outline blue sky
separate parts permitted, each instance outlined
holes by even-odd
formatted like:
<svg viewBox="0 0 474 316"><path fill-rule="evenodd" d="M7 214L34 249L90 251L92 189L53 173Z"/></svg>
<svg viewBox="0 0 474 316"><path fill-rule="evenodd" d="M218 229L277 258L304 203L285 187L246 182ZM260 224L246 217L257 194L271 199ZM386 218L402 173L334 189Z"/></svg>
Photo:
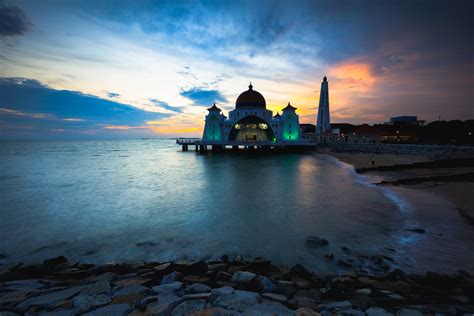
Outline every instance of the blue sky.
<svg viewBox="0 0 474 316"><path fill-rule="evenodd" d="M239 93L247 89L249 80L265 97L270 110L279 111L289 101L297 107L302 122L315 123L321 78L327 74L330 86L331 116L333 122L370 123L383 122L393 115L417 115L424 120L474 118L474 39L473 26L474 4L470 1L152 1L52 1L0 1L0 138L118 138L160 136L200 136L206 108L216 102L225 112L232 109Z"/></svg>

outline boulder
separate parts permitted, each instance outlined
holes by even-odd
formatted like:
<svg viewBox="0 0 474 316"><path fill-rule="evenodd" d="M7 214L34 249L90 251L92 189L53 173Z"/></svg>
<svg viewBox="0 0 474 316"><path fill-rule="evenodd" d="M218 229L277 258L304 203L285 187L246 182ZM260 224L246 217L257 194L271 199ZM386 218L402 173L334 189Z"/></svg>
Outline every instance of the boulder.
<svg viewBox="0 0 474 316"><path fill-rule="evenodd" d="M131 311L132 310L129 304L114 304L112 305L108 305L95 310L88 313L84 314L84 316L123 316L128 315Z"/></svg>
<svg viewBox="0 0 474 316"><path fill-rule="evenodd" d="M206 305L206 301L198 299L199 300L191 300L185 301L180 304L172 311L171 316L186 316L192 313L195 313L204 309Z"/></svg>
<svg viewBox="0 0 474 316"><path fill-rule="evenodd" d="M260 304L256 304L246 308L243 314L247 316L271 316L275 315L282 316L291 316L295 315L295 312L289 309L284 305L277 302L268 301L264 301Z"/></svg>
<svg viewBox="0 0 474 316"><path fill-rule="evenodd" d="M195 283L191 285L187 287L186 286L185 292L190 294L207 293L211 291L211 288L207 285L200 283Z"/></svg>
<svg viewBox="0 0 474 316"><path fill-rule="evenodd" d="M93 295L110 292L111 290L110 282L106 280L97 282L94 283L86 286L81 292L81 294L89 295Z"/></svg>
<svg viewBox="0 0 474 316"><path fill-rule="evenodd" d="M265 292L271 293L276 292L277 289L274 283L268 278L264 276L258 276L257 279L258 283L258 287L260 291Z"/></svg>
<svg viewBox="0 0 474 316"><path fill-rule="evenodd" d="M156 286L155 285L152 289L153 292L158 294L166 292L175 292L181 290L183 287L183 283L181 282L176 281L168 284L164 284Z"/></svg>
<svg viewBox="0 0 474 316"><path fill-rule="evenodd" d="M130 294L143 293L149 290L150 289L146 287L141 285L132 285L120 289L114 292L113 295L114 298L117 297Z"/></svg>
<svg viewBox="0 0 474 316"><path fill-rule="evenodd" d="M389 312L382 308L378 307L371 307L366 310L366 312L367 316L393 316L393 314Z"/></svg>
<svg viewBox="0 0 474 316"><path fill-rule="evenodd" d="M238 284L249 284L257 277L255 273L244 271L238 271L234 273L232 277L231 282Z"/></svg>
<svg viewBox="0 0 474 316"><path fill-rule="evenodd" d="M110 297L107 296L103 294L92 296L94 295L82 295L82 294L73 298L73 304L75 311L76 311L81 313L86 312L94 308L108 304L111 300Z"/></svg>
<svg viewBox="0 0 474 316"><path fill-rule="evenodd" d="M298 316L318 316L322 315L312 309L302 307L304 308L299 308L295 311L295 315Z"/></svg>
<svg viewBox="0 0 474 316"><path fill-rule="evenodd" d="M259 298L258 292L256 293L245 291L238 291L238 290L231 294L219 296L214 302L212 306L221 307L225 309L234 311L243 312L249 307L258 304Z"/></svg>
<svg viewBox="0 0 474 316"><path fill-rule="evenodd" d="M315 236L308 236L306 239L306 245L309 247L318 248L323 246L327 246L329 243L326 239Z"/></svg>
<svg viewBox="0 0 474 316"><path fill-rule="evenodd" d="M331 302L323 304L319 304L318 307L320 311L326 310L329 311L338 311L344 309L351 309L352 307L351 303L348 301L338 301L334 302Z"/></svg>
<svg viewBox="0 0 474 316"><path fill-rule="evenodd" d="M179 279L181 275L179 272L174 271L170 273L163 276L161 283L162 284L169 284L179 280Z"/></svg>
<svg viewBox="0 0 474 316"><path fill-rule="evenodd" d="M51 258L43 261L43 266L47 268L53 268L61 264L67 263L67 259L63 256L58 256L60 257Z"/></svg>
<svg viewBox="0 0 474 316"><path fill-rule="evenodd" d="M174 308L182 302L182 298L170 293L160 293L157 298L157 302L149 304L146 309L146 315L169 315Z"/></svg>
<svg viewBox="0 0 474 316"><path fill-rule="evenodd" d="M271 293L263 293L262 296L262 298L272 301L278 302L279 303L286 304L288 301L287 297L281 294Z"/></svg>
<svg viewBox="0 0 474 316"><path fill-rule="evenodd" d="M229 286L224 286L219 288L213 289L211 290L212 294L217 296L226 295L232 294L234 292L234 288Z"/></svg>
<svg viewBox="0 0 474 316"><path fill-rule="evenodd" d="M289 270L289 274L293 277L295 277L305 279L310 279L312 276L312 274L305 268L301 265L299 264L298 263Z"/></svg>
<svg viewBox="0 0 474 316"><path fill-rule="evenodd" d="M24 301L17 305L17 308L22 309L26 309L30 306L51 306L68 299L74 296L84 289L84 286L75 286L77 287L68 288L60 291L56 291L52 292L42 295L30 298Z"/></svg>

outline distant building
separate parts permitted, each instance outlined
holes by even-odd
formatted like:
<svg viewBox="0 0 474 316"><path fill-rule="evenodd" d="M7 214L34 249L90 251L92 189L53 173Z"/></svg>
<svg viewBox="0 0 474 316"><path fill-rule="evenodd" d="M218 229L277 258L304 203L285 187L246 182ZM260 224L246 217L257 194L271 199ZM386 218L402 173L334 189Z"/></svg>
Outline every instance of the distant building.
<svg viewBox="0 0 474 316"><path fill-rule="evenodd" d="M280 144L288 144L295 143L301 140L301 134L299 122L299 117L296 113L296 108L289 103L282 111L281 115L277 113L274 117L272 111L266 109L266 101L262 94L254 90L250 83L248 90L240 94L236 101L235 109L229 112L229 117L224 116L219 108L215 104L208 109L208 113L205 119L205 126L202 140L210 144L220 145L231 144L251 145L257 143L265 144L269 143Z"/></svg>
<svg viewBox="0 0 474 316"><path fill-rule="evenodd" d="M389 122L385 123L388 124L392 124L390 125L399 124L412 124L421 126L424 125L425 121L423 120L418 120L417 116L394 116L396 117L391 117Z"/></svg>
<svg viewBox="0 0 474 316"><path fill-rule="evenodd" d="M316 126L316 133L321 134L331 132L330 116L329 105L329 94L327 77L325 76L322 83L321 82L321 87L319 105Z"/></svg>

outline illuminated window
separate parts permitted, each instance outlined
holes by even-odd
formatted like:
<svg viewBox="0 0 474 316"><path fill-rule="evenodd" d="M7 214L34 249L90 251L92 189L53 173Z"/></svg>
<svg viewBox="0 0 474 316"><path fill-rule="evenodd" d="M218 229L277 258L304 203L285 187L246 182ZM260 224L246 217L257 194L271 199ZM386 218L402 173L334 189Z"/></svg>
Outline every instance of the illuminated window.
<svg viewBox="0 0 474 316"><path fill-rule="evenodd" d="M265 123L259 123L259 128L262 129L267 129L268 127L269 126Z"/></svg>

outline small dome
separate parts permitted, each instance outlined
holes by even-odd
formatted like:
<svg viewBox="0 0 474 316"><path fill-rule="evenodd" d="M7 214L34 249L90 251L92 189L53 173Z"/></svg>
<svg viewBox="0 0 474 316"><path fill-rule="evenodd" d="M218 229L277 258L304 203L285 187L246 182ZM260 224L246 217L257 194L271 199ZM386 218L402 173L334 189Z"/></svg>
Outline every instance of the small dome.
<svg viewBox="0 0 474 316"><path fill-rule="evenodd" d="M249 85L249 90L245 91L239 95L236 101L236 109L243 108L261 108L265 109L266 107L266 102L262 94L254 90L252 84Z"/></svg>

